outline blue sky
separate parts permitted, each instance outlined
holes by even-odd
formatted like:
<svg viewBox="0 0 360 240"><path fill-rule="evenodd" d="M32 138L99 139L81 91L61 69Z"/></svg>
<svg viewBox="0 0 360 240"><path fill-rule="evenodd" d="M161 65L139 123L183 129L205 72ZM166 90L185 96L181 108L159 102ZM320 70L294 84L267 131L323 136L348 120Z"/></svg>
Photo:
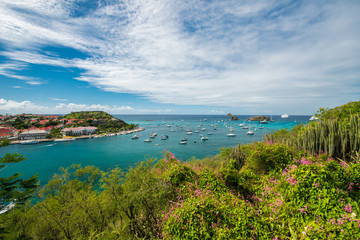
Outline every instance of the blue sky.
<svg viewBox="0 0 360 240"><path fill-rule="evenodd" d="M229 112L236 114L312 114L322 107L335 107L350 101L359 100L360 92L360 1L351 0L334 1L330 0L306 1L274 0L184 0L150 0L146 1L132 0L119 1L51 0L13 0L0 2L0 113L65 113L84 110L102 110L116 114L225 114Z"/></svg>

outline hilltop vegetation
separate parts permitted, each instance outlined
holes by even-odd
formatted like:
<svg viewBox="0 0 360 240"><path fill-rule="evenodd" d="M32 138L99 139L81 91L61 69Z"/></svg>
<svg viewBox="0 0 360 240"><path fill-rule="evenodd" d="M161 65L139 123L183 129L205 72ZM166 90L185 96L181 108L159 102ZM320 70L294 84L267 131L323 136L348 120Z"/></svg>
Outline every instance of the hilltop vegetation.
<svg viewBox="0 0 360 240"><path fill-rule="evenodd" d="M350 118L350 115L355 115L360 113L360 101L355 101L347 103L341 106L330 109L326 108L320 108L318 112L316 114L317 117L324 120L335 119L346 120Z"/></svg>
<svg viewBox="0 0 360 240"><path fill-rule="evenodd" d="M349 119L353 119L356 123L348 125L341 122L341 118L333 118L297 128L293 131L283 131L270 135L266 141L223 149L219 155L209 158L184 162L179 160L170 152L165 152L163 159L156 161L151 159L140 163L125 173L119 168L101 172L98 168L90 166L83 168L76 166L63 170L34 195L37 201L18 208L10 214L0 216L1 231L0 236L5 239L189 239L360 239L360 167L359 146L344 149L338 157L331 157L329 152L308 149L301 146L317 146L310 137L306 139L302 136L308 132L317 131L322 132L324 139L330 139L333 132L325 130L334 123L344 131L349 128L348 132L342 134L349 134L360 119L352 114ZM304 139L302 143L293 140L298 138Z"/></svg>
<svg viewBox="0 0 360 240"><path fill-rule="evenodd" d="M71 119L86 120L90 118L95 119L109 119L107 120L116 119L113 116L103 111L81 111L79 112L72 112L68 114L65 115L64 118L69 119Z"/></svg>
<svg viewBox="0 0 360 240"><path fill-rule="evenodd" d="M109 133L118 132L124 130L130 130L136 127L136 125L132 124L128 124L122 120L119 119L105 112L101 111L82 111L80 112L73 112L64 116L64 118L69 119L76 119L76 121L70 126L93 126L98 128L99 133Z"/></svg>

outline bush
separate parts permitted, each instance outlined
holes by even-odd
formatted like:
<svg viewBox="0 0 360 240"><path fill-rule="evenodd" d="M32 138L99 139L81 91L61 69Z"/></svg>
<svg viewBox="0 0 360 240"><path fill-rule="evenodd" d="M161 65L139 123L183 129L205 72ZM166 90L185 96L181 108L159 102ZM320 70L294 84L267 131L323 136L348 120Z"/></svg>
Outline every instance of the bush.
<svg viewBox="0 0 360 240"><path fill-rule="evenodd" d="M292 161L293 157L293 151L288 147L284 145L280 144L274 144L268 143L261 142L253 144L253 148L250 154L245 163L245 168L253 171L257 174L265 174L271 171L275 171L283 169L286 165Z"/></svg>

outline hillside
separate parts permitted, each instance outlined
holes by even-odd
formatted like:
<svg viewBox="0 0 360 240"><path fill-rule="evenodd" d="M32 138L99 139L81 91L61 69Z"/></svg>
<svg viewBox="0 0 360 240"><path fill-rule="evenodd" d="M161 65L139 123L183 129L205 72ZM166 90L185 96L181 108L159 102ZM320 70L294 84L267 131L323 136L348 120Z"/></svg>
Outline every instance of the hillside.
<svg viewBox="0 0 360 240"><path fill-rule="evenodd" d="M136 127L137 126L133 124L129 124L124 121L117 118L105 112L101 111L83 111L79 112L73 112L64 116L64 118L69 119L76 119L76 121L71 125L76 126L82 125L85 126L92 126L97 127L100 133L111 133L118 132L124 130L130 130ZM81 122L83 123L78 123Z"/></svg>
<svg viewBox="0 0 360 240"><path fill-rule="evenodd" d="M345 104L341 106L330 109L326 108L320 108L316 115L318 118L326 120L327 119L333 119L337 118L344 119L349 119L350 115L353 114L360 114L360 101L354 101Z"/></svg>

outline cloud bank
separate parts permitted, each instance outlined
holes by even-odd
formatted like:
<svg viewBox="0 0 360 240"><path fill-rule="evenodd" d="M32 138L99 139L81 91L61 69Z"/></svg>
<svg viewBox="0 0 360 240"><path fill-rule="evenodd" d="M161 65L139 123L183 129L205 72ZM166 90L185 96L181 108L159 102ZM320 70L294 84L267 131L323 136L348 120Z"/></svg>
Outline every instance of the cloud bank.
<svg viewBox="0 0 360 240"><path fill-rule="evenodd" d="M37 64L80 69L81 73L75 80L87 82L105 91L136 94L157 103L236 107L248 108L258 112L277 111L312 111L321 106L334 106L359 97L360 67L360 14L360 3L356 1L248 1L244 0L214 1L171 1L151 0L99 1L94 5L80 5L81 1L20 0L0 3L0 41L5 47L0 53L8 62L0 65L0 74L23 80L30 84L42 83L30 76L22 76L18 70L30 64ZM46 46L65 47L84 53L87 57L71 58L62 54L42 51Z"/></svg>
<svg viewBox="0 0 360 240"><path fill-rule="evenodd" d="M171 109L161 110L163 109L144 109L134 108L130 106L105 105L97 104L87 105L89 104L85 104L67 103L69 104L60 103L54 106L49 106L39 105L27 100L20 102L12 100L7 100L0 97L0 115L8 113L9 114L33 113L38 114L66 114L71 112L82 111L104 111L113 114L168 114L174 111Z"/></svg>

